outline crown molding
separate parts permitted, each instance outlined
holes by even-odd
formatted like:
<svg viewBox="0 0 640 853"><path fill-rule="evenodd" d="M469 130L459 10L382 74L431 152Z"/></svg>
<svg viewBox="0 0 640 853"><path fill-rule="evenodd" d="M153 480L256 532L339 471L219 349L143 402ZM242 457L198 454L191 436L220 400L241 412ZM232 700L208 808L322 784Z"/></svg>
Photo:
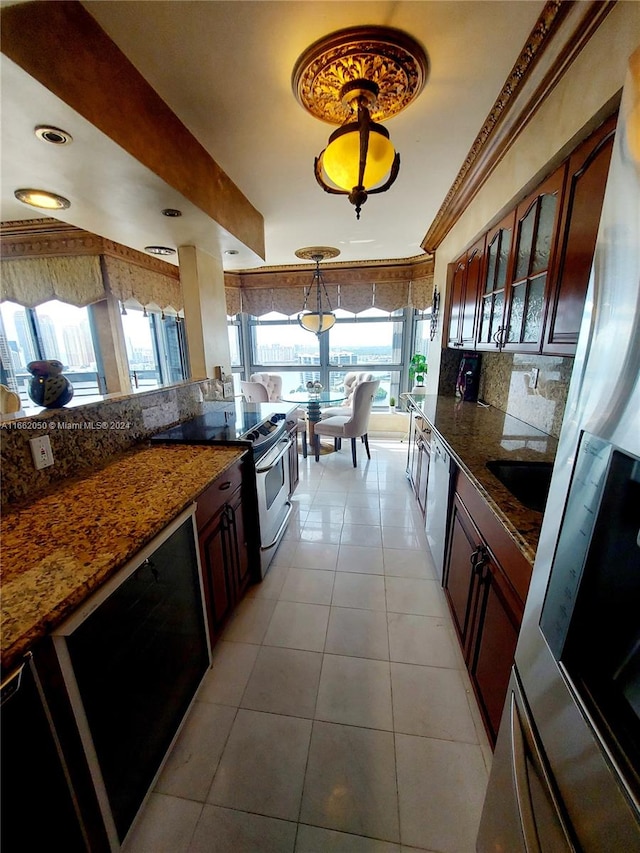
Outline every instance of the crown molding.
<svg viewBox="0 0 640 853"><path fill-rule="evenodd" d="M546 3L503 87L474 142L462 166L421 245L424 250L433 253L457 222L476 195L593 34L615 5L616 0L586 0L582 3L571 0L553 0Z"/></svg>

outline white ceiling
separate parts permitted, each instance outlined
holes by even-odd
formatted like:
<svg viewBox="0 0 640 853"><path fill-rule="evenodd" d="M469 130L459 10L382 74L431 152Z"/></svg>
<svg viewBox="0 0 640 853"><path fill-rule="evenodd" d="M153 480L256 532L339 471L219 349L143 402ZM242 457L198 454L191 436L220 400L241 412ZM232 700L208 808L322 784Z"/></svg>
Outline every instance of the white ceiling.
<svg viewBox="0 0 640 853"><path fill-rule="evenodd" d="M266 258L264 262L3 55L1 67L2 126L1 221L36 218L39 213L15 200L12 193L20 186L47 188L71 199L73 205L58 218L142 251L146 245L197 245L222 258L227 270L296 263L295 249L313 244L339 247L342 261L406 258L421 254L421 243L544 5L543 0L471 0L401 0L397 2L281 0L85 0L83 4L265 219ZM418 99L386 125L401 156L400 176L389 192L369 198L358 221L347 199L323 193L314 180L313 163L333 128L306 114L291 92L291 73L297 57L315 40L333 31L358 24L388 25L408 31L424 45L430 61L429 81ZM32 129L39 124L50 124L70 131L74 144L59 148L37 141ZM182 219L167 219L158 213L167 206L182 209ZM237 256L223 253L236 248Z"/></svg>

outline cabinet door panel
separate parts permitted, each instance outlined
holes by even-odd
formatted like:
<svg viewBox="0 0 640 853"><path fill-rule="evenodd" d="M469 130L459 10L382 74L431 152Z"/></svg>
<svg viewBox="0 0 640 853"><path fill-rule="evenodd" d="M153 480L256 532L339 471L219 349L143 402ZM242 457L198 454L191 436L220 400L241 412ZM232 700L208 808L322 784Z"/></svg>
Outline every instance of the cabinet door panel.
<svg viewBox="0 0 640 853"><path fill-rule="evenodd" d="M206 528L200 532L200 551L204 580L210 631L212 642L218 637L233 608L233 589L229 561L229 552L226 508L224 506L210 521Z"/></svg>
<svg viewBox="0 0 640 853"><path fill-rule="evenodd" d="M491 562L485 569L486 573L479 617L475 632L475 643L470 672L488 732L493 744L495 743L507 689L517 641L520 620L513 611L512 606L504 592L503 587L506 582L502 578L500 568Z"/></svg>
<svg viewBox="0 0 640 853"><path fill-rule="evenodd" d="M449 287L451 296L450 300L449 315L448 344L451 347L458 347L461 343L461 332L464 297L464 285L466 273L466 255L454 262L451 266Z"/></svg>
<svg viewBox="0 0 640 853"><path fill-rule="evenodd" d="M571 155L568 165L567 186L560 227L560 240L554 280L555 286L548 315L543 353L574 355L580 327L599 223L602 204L613 144L616 121L616 116L608 120Z"/></svg>
<svg viewBox="0 0 640 853"><path fill-rule="evenodd" d="M497 225L487 233L486 242L484 273L482 278L480 316L477 340L477 349L494 349L502 344L501 338L505 322L504 313L506 292L513 264L511 248L515 217L515 209Z"/></svg>
<svg viewBox="0 0 640 853"><path fill-rule="evenodd" d="M242 490L238 489L229 501L231 515L232 533L230 545L233 549L236 593L237 599L241 598L249 584L251 579L249 554L247 544L247 527L245 523Z"/></svg>
<svg viewBox="0 0 640 853"><path fill-rule="evenodd" d="M481 543L481 539L463 504L456 495L453 502L449 548L446 564L445 581L445 591L457 633L466 658L468 650L468 630L474 602L475 584L475 575L473 558Z"/></svg>
<svg viewBox="0 0 640 853"><path fill-rule="evenodd" d="M475 342L477 308L482 280L482 272L484 260L484 236L467 254L467 263L461 324L461 342L463 347L473 346Z"/></svg>

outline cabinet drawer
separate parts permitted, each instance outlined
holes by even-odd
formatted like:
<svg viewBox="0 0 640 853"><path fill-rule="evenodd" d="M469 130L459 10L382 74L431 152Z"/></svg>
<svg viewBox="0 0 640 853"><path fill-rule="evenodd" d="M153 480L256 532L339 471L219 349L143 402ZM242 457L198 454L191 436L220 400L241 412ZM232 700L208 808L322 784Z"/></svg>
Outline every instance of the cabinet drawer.
<svg viewBox="0 0 640 853"><path fill-rule="evenodd" d="M532 566L515 544L504 527L491 510L485 500L463 472L458 469L456 487L456 491L503 569L505 574L523 603L526 599L532 572Z"/></svg>
<svg viewBox="0 0 640 853"><path fill-rule="evenodd" d="M202 529L232 495L242 484L242 461L238 461L220 475L200 496L197 500L196 521L198 530Z"/></svg>

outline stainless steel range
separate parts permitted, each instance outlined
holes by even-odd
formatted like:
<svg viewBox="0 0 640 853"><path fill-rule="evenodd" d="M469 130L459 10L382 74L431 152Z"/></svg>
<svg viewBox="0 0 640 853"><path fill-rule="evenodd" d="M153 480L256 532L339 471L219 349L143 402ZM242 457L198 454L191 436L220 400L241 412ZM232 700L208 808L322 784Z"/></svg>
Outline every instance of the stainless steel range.
<svg viewBox="0 0 640 853"><path fill-rule="evenodd" d="M296 407L285 403L251 403L239 401L235 403L205 403L203 413L175 427L153 436L150 441L157 442L233 445L251 447L255 466L261 546L261 577L265 576L278 545L284 534L291 512L288 454L292 443L287 430L287 417Z"/></svg>

